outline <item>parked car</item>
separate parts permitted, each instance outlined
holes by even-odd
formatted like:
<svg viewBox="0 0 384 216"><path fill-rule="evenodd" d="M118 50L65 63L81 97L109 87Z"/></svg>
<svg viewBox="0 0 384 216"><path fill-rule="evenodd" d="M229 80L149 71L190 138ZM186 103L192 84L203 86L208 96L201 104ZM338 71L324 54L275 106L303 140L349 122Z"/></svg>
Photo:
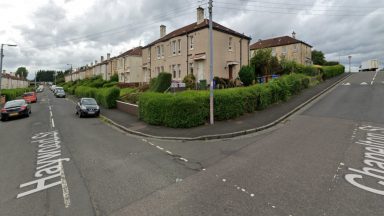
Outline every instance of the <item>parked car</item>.
<svg viewBox="0 0 384 216"><path fill-rule="evenodd" d="M28 92L23 94L23 99L30 103L36 103L37 101L37 94L34 92Z"/></svg>
<svg viewBox="0 0 384 216"><path fill-rule="evenodd" d="M64 91L63 87L57 87L59 86L55 87L54 91L53 92L56 97L56 95L57 91L62 90Z"/></svg>
<svg viewBox="0 0 384 216"><path fill-rule="evenodd" d="M55 96L58 98L65 98L66 97L66 93L65 93L64 89L56 89L55 92Z"/></svg>
<svg viewBox="0 0 384 216"><path fill-rule="evenodd" d="M93 98L81 98L79 102L77 103L76 108L76 113L80 118L86 116L96 116L96 117L100 115L100 108L95 99Z"/></svg>
<svg viewBox="0 0 384 216"><path fill-rule="evenodd" d="M1 121L5 121L12 117L22 116L29 117L29 116L31 113L31 107L29 103L23 99L18 99L20 100L16 100L8 101L1 110Z"/></svg>
<svg viewBox="0 0 384 216"><path fill-rule="evenodd" d="M51 91L54 91L56 87L56 85L53 85L50 87Z"/></svg>
<svg viewBox="0 0 384 216"><path fill-rule="evenodd" d="M44 91L44 86L42 85L40 85L36 90L37 93L40 93Z"/></svg>

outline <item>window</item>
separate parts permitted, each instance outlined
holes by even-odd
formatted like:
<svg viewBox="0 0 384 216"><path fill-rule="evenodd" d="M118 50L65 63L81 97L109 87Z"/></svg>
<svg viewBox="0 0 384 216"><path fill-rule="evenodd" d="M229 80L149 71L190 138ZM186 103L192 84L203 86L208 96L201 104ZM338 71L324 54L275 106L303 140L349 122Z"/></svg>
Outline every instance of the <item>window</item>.
<svg viewBox="0 0 384 216"><path fill-rule="evenodd" d="M172 71L173 77L175 80L176 76L176 65L172 65Z"/></svg>
<svg viewBox="0 0 384 216"><path fill-rule="evenodd" d="M147 52L148 54L146 55L148 55L147 59L150 59L150 55L152 55L150 53L151 51L149 47Z"/></svg>
<svg viewBox="0 0 384 216"><path fill-rule="evenodd" d="M229 51L232 51L232 37L229 37L228 48Z"/></svg>
<svg viewBox="0 0 384 216"><path fill-rule="evenodd" d="M287 52L287 48L288 47L284 46L282 48L282 53L284 56Z"/></svg>
<svg viewBox="0 0 384 216"><path fill-rule="evenodd" d="M181 52L181 39L179 39L178 42L178 53L180 56Z"/></svg>
<svg viewBox="0 0 384 216"><path fill-rule="evenodd" d="M194 65L195 64L191 63L189 65L189 70L190 74L192 74L193 76L194 70Z"/></svg>
<svg viewBox="0 0 384 216"><path fill-rule="evenodd" d="M194 48L194 36L190 36L190 45L189 45L191 50L195 49Z"/></svg>
<svg viewBox="0 0 384 216"><path fill-rule="evenodd" d="M272 49L272 56L276 56L276 48L274 46Z"/></svg>
<svg viewBox="0 0 384 216"><path fill-rule="evenodd" d="M177 67L178 69L178 77L180 80L181 76L181 66L179 63Z"/></svg>
<svg viewBox="0 0 384 216"><path fill-rule="evenodd" d="M161 45L161 58L164 58L164 45Z"/></svg>
<svg viewBox="0 0 384 216"><path fill-rule="evenodd" d="M293 50L295 52L297 52L298 48L298 44L294 44L293 47L294 47Z"/></svg>
<svg viewBox="0 0 384 216"><path fill-rule="evenodd" d="M157 46L156 50L157 48L157 58L160 59L161 55L161 53L160 46Z"/></svg>
<svg viewBox="0 0 384 216"><path fill-rule="evenodd" d="M176 41L172 41L172 54L175 55L176 55Z"/></svg>
<svg viewBox="0 0 384 216"><path fill-rule="evenodd" d="M164 66L161 66L161 72L164 72Z"/></svg>

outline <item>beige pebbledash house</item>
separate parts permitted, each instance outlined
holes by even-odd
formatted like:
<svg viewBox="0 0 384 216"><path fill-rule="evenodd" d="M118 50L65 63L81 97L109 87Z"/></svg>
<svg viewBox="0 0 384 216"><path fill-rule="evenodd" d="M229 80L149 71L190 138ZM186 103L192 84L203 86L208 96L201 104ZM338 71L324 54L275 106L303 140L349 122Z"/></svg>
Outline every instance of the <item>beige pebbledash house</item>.
<svg viewBox="0 0 384 216"><path fill-rule="evenodd" d="M142 64L142 47L136 47L134 48L129 50L116 57L117 63L116 69L119 76L119 82L122 83L142 83L143 81Z"/></svg>
<svg viewBox="0 0 384 216"><path fill-rule="evenodd" d="M209 80L209 67L210 63L209 56L209 20L204 18L204 9L200 7L197 10L197 22L187 25L166 35L166 26L160 26L160 38L144 47L142 51L143 75L143 81L148 83L151 78L156 77L159 73L164 71L171 73L174 81L181 81L187 74L193 74L198 81L203 80ZM213 53L213 65L214 76L223 78L234 79L238 77L238 73L242 65L248 65L249 61L249 46L251 38L221 25L217 23L213 22Z"/></svg>
<svg viewBox="0 0 384 216"><path fill-rule="evenodd" d="M269 48L272 49L272 55L277 56L279 60L284 59L292 61L305 65L312 65L312 46L305 42L296 39L296 32L292 32L292 37L286 36L268 39L264 40L260 40L250 46L251 54L251 58L254 54L256 50Z"/></svg>

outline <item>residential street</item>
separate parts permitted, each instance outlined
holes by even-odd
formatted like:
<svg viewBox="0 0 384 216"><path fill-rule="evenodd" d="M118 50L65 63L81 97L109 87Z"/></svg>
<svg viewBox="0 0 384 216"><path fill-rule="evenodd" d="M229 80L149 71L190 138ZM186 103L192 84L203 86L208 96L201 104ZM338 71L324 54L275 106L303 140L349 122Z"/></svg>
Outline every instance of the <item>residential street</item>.
<svg viewBox="0 0 384 216"><path fill-rule="evenodd" d="M39 94L37 103L32 105L32 116L0 123L0 215L14 216L25 215L69 215L73 216L100 215L165 215L219 215L307 216L314 215L346 216L355 215L382 216L384 211L384 163L384 150L380 150L377 143L384 139L384 72L363 72L353 74L329 92L280 125L260 133L232 139L188 142L145 139L126 134L96 118L80 118L75 115L75 104L68 99L56 99L48 89ZM56 150L62 152L42 157L41 145L51 136ZM45 170L51 179L35 181L42 178L38 171L53 163L59 170ZM363 173L368 162L377 170ZM353 180L359 184L352 185ZM42 189L35 192L35 188Z"/></svg>

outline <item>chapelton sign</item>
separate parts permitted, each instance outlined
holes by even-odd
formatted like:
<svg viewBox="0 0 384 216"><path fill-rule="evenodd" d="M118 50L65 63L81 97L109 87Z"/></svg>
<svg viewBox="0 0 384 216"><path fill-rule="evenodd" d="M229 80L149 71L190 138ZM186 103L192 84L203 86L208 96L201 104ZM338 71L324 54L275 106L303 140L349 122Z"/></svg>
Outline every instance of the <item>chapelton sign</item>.
<svg viewBox="0 0 384 216"><path fill-rule="evenodd" d="M20 185L20 188L30 187L30 190L20 193L16 196L19 198L56 186L61 185L62 187L63 194L65 206L68 207L70 204L68 188L65 176L62 162L71 160L68 158L61 158L61 142L57 131L53 131L51 132L46 132L37 134L32 137L31 144L37 144L38 146L36 171L34 175L36 179L34 180Z"/></svg>
<svg viewBox="0 0 384 216"><path fill-rule="evenodd" d="M357 141L356 144L365 146L364 158L363 162L365 166L361 169L347 168L350 173L345 175L346 181L355 186L366 191L380 195L384 195L384 128L377 127L366 125L359 127L359 129L366 132L366 139ZM374 180L375 184L372 183L372 181L365 181L370 179Z"/></svg>

